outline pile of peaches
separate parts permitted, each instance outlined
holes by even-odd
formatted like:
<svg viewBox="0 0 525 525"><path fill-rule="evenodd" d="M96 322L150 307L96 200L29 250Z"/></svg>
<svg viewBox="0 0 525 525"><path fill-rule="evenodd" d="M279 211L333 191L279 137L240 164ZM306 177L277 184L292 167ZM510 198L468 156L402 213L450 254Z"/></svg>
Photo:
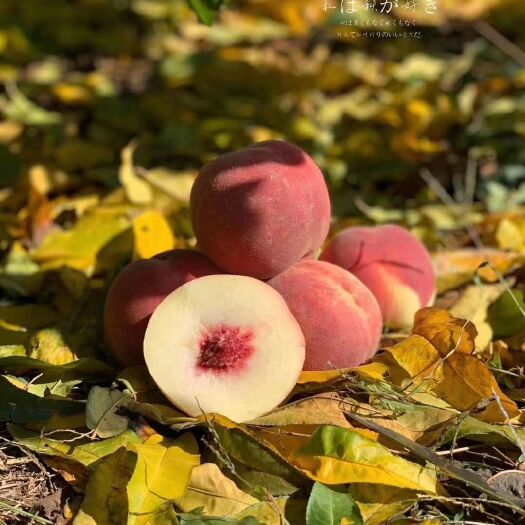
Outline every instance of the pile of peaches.
<svg viewBox="0 0 525 525"><path fill-rule="evenodd" d="M165 396L182 411L194 417L204 412L218 412L240 423L255 418L278 406L292 390L302 370L342 369L359 365L372 357L378 349L384 325L399 329L410 325L416 311L434 301L435 279L431 258L423 245L409 232L397 226L355 227L342 231L323 247L331 222L330 198L322 173L312 159L298 147L286 142L269 140L220 157L203 167L192 188L190 204L193 227L200 251L175 250L129 264L117 275L108 294L104 315L104 331L107 345L120 365L131 366L145 363L151 376Z"/></svg>

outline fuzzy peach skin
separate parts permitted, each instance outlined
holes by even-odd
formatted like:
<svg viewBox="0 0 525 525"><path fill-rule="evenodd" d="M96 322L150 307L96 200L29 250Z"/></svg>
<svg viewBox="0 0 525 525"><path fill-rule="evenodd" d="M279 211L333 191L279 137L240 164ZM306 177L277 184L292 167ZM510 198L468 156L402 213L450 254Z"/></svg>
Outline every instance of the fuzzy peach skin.
<svg viewBox="0 0 525 525"><path fill-rule="evenodd" d="M149 259L135 261L126 266L117 276L113 282L107 296L104 311L104 334L106 344L119 364L123 366L133 366L144 363L143 348L144 336L148 322L152 313L165 297L184 284L194 279L204 276L224 273L204 255L196 251L179 249L166 252Z"/></svg>
<svg viewBox="0 0 525 525"><path fill-rule="evenodd" d="M315 254L326 238L331 218L331 210L328 192L322 173L311 158L296 145L280 141L259 142L251 146L222 156L207 165L202 169L193 186L190 200L193 229L200 249L220 267L230 273L268 279L273 277L304 257Z"/></svg>
<svg viewBox="0 0 525 525"><path fill-rule="evenodd" d="M355 276L339 267L326 262L310 260L302 260L268 282L276 290L282 295L291 311L299 323L306 340L306 355L304 370L323 370L358 366L373 356L378 349L382 331L382 321L380 309L373 295Z"/></svg>
<svg viewBox="0 0 525 525"><path fill-rule="evenodd" d="M374 294L381 308L385 324L393 328L407 329L412 326L415 313L420 309L433 303L436 292L436 278L431 258L425 246L408 231L396 225L385 225L376 227L360 227L348 228L334 237L321 254L321 259L340 266L356 275Z"/></svg>

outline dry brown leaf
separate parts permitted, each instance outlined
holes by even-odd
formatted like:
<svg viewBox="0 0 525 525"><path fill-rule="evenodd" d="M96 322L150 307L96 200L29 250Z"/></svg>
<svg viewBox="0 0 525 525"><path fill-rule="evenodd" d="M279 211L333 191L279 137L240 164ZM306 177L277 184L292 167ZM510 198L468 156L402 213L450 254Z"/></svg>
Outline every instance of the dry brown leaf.
<svg viewBox="0 0 525 525"><path fill-rule="evenodd" d="M488 366L474 355L476 332L474 325L470 322L455 318L446 311L433 308L427 308L417 312L412 336L386 351L385 361L391 364L391 375L394 382L405 388L407 392L426 390L431 391L459 411L473 411L473 415L488 422L501 422L519 415L519 411L515 403L502 392Z"/></svg>

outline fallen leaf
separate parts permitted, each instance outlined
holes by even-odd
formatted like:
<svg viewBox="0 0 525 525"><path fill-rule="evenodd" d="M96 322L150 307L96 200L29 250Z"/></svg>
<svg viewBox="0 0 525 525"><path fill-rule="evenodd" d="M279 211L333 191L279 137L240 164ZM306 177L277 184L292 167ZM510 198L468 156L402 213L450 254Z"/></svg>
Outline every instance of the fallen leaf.
<svg viewBox="0 0 525 525"><path fill-rule="evenodd" d="M55 439L43 436L41 432L33 432L23 427L12 424L8 426L8 430L15 440L32 451L45 456L55 457L77 463L87 467L98 464L99 460L107 456L112 454L121 447L130 448L135 444L139 444L143 441L133 431L129 430L112 438L95 441L88 441L79 439L75 441L65 442L60 439Z"/></svg>
<svg viewBox="0 0 525 525"><path fill-rule="evenodd" d="M364 521L368 525L383 525L389 522L391 518L401 515L417 501L417 491L384 485L377 484L355 483L350 485L348 489L358 506Z"/></svg>
<svg viewBox="0 0 525 525"><path fill-rule="evenodd" d="M4 377L0 375L0 421L17 423L22 422L45 421L51 419L54 414L65 415L73 415L84 412L85 406L84 402L79 402L57 397L42 398L19 388L13 385Z"/></svg>
<svg viewBox="0 0 525 525"><path fill-rule="evenodd" d="M276 409L269 414L246 423L248 425L276 427L290 425L318 425L327 424L348 427L350 426L345 417L341 407L341 399L337 392L328 392L310 398L298 401L280 408Z"/></svg>
<svg viewBox="0 0 525 525"><path fill-rule="evenodd" d="M128 511L128 501L126 487L133 471L134 465L137 460L129 451L124 448L119 449L99 462L88 482L85 495L79 510L73 521L73 525L113 525L117 523L126 523Z"/></svg>
<svg viewBox="0 0 525 525"><path fill-rule="evenodd" d="M183 496L188 486L193 468L199 465L200 459L197 442L191 434L186 433L176 440L170 440L157 434L149 438L145 443L134 445L133 449L137 455L136 465L127 487L129 507L128 525L146 525L151 522L152 515L167 503Z"/></svg>
<svg viewBox="0 0 525 525"><path fill-rule="evenodd" d="M27 344L28 348L28 357L37 360L49 363L53 365L63 365L77 360L77 357L70 347L65 341L63 334L56 328L47 328L39 331L30 338Z"/></svg>
<svg viewBox="0 0 525 525"><path fill-rule="evenodd" d="M222 416L215 414L205 419L201 422L209 427L222 447L234 463L241 465L250 471L253 471L285 480L288 486L299 487L309 484L307 477L284 457L273 445L259 438L246 427L235 423Z"/></svg>
<svg viewBox="0 0 525 525"><path fill-rule="evenodd" d="M339 525L344 522L345 525L364 525L359 508L345 486L341 486L333 485L329 487L320 483L316 482L312 489L307 508L306 521L306 525Z"/></svg>
<svg viewBox="0 0 525 525"><path fill-rule="evenodd" d="M458 439L464 438L483 443L489 443L497 445L504 443L511 443L521 449L525 449L525 429L517 426L513 428L509 425L504 424L488 423L472 417L467 417L462 419L459 423L449 430L444 438L444 442L457 442Z"/></svg>
<svg viewBox="0 0 525 525"><path fill-rule="evenodd" d="M282 525L284 517L291 524L305 525L305 520L307 501L299 497L286 497L274 497L272 501L261 501L256 503L240 513L236 515L236 519L241 520L249 518L257 520L257 524L266 525Z"/></svg>
<svg viewBox="0 0 525 525"><path fill-rule="evenodd" d="M128 428L128 418L117 414L118 409L126 404L129 399L127 395L117 390L97 386L93 386L90 391L88 396L86 408L86 423L87 427L93 430L98 437L106 438L112 437L122 433Z"/></svg>
<svg viewBox="0 0 525 525"><path fill-rule="evenodd" d="M42 379L48 382L61 380L66 381L77 379L85 380L106 379L113 377L115 372L113 368L104 362L89 358L81 359L60 365L57 365L27 357L24 355L10 355L3 357L0 352L0 367L15 374L22 375L38 371Z"/></svg>
<svg viewBox="0 0 525 525"><path fill-rule="evenodd" d="M134 204L144 205L149 204L153 201L153 194L151 186L138 175L132 159L137 146L136 142L132 142L121 151L121 165L119 169L119 180L124 188L127 197L130 202Z"/></svg>
<svg viewBox="0 0 525 525"><path fill-rule="evenodd" d="M161 213L154 211L148 211L136 217L133 221L134 245L134 259L146 258L150 258L160 253L173 249L175 246L175 238L170 226L166 219Z"/></svg>
<svg viewBox="0 0 525 525"><path fill-rule="evenodd" d="M84 272L90 276L101 263L99 256L101 252L109 243L130 230L130 223L126 213L121 209L108 207L104 208L100 207L95 211L88 212L69 230L54 231L47 236L38 248L31 253L32 259L40 264L42 268L47 270L56 269L66 265ZM120 259L125 258L125 254L120 253ZM131 252L131 241L128 251ZM111 267L116 263L112 260Z"/></svg>
<svg viewBox="0 0 525 525"><path fill-rule="evenodd" d="M344 379L344 376L348 374L355 374L366 379L379 380L383 379L387 369L382 363L373 362L357 367L339 370L313 371L302 371L297 383L301 385L311 383L329 383L340 379Z"/></svg>
<svg viewBox="0 0 525 525"><path fill-rule="evenodd" d="M207 516L233 516L241 512L250 506L259 503L257 499L239 489L235 483L221 472L218 466L213 463L208 463L195 467L192 471L189 483L184 496L175 500L176 505L184 512L189 512L197 508L202 508Z"/></svg>
<svg viewBox="0 0 525 525"><path fill-rule="evenodd" d="M61 114L48 111L29 100L18 88L15 84L10 84L6 86L9 98L8 102L3 108L3 112L13 121L32 126L47 126L57 124L61 121Z"/></svg>
<svg viewBox="0 0 525 525"><path fill-rule="evenodd" d="M144 172L144 178L152 186L163 192L171 198L183 204L189 204L191 189L195 180L197 173L193 171L183 172L173 172L164 168L153 168Z"/></svg>
<svg viewBox="0 0 525 525"><path fill-rule="evenodd" d="M435 474L432 470L403 459L391 453L386 447L365 437L357 431L333 426L322 426L313 435L309 442L291 458L292 463L313 479L321 483L334 484L365 482L388 485L431 493L437 493L437 482Z"/></svg>
<svg viewBox="0 0 525 525"><path fill-rule="evenodd" d="M519 289L509 290L502 294L500 298L492 304L488 311L488 321L494 332L495 337L502 338L513 337L525 331L525 303L523 291Z"/></svg>
<svg viewBox="0 0 525 525"><path fill-rule="evenodd" d="M386 350L385 357L386 362L391 364L391 374L397 385L417 391L422 386L431 391L458 411L469 411L476 410L476 417L491 422L500 422L518 415L519 411L515 403L502 392L488 366L474 355L477 332L472 323L452 317L447 311L432 308L427 308L417 312L412 335L395 346Z"/></svg>
<svg viewBox="0 0 525 525"><path fill-rule="evenodd" d="M490 485L499 491L522 500L522 505L525 506L525 472L518 470L506 470L498 473L488 479L488 484Z"/></svg>
<svg viewBox="0 0 525 525"><path fill-rule="evenodd" d="M452 316L471 321L475 326L478 334L475 339L475 345L477 349L484 350L492 340L494 334L491 325L487 319L489 307L493 303L505 292L506 288L505 284L497 284L493 285L473 285L468 287L464 290L460 299L448 310Z"/></svg>
<svg viewBox="0 0 525 525"><path fill-rule="evenodd" d="M517 254L509 253L502 250L489 248L483 249L466 248L460 250L439 252L432 257L436 268L438 283L438 293L440 294L448 290L456 288L472 282L473 278L477 275L484 283L496 283L500 276L506 274L522 262L523 257Z"/></svg>

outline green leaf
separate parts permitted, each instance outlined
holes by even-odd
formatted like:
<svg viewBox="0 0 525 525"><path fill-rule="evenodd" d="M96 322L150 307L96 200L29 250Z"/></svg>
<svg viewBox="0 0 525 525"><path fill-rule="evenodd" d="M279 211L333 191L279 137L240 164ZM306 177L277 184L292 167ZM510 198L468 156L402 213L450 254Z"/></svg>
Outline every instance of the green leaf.
<svg viewBox="0 0 525 525"><path fill-rule="evenodd" d="M363 525L363 521L358 507L352 497L344 486L333 486L329 487L320 483L315 483L312 489L307 508L306 521L307 525L340 525L343 518L345 518L345 524L350 525Z"/></svg>
<svg viewBox="0 0 525 525"><path fill-rule="evenodd" d="M216 18L219 10L221 6L224 2L224 0L188 0L191 7L198 17L201 22L207 25L212 25Z"/></svg>
<svg viewBox="0 0 525 525"><path fill-rule="evenodd" d="M283 525L282 516L286 518L285 525L306 525L305 519L307 506L307 500L300 496L290 497L286 496L273 498L272 501L260 501L244 510L244 511L236 515L237 519L250 517L265 525Z"/></svg>
<svg viewBox="0 0 525 525"><path fill-rule="evenodd" d="M60 365L56 365L43 361L20 355L13 355L5 357L0 357L0 368L16 375L22 375L32 372L38 372L42 373L41 379L48 382L61 380L66 381L77 379L85 380L89 379L96 380L110 379L114 376L115 372L113 368L104 362L91 358L87 358L74 361Z"/></svg>
<svg viewBox="0 0 525 525"><path fill-rule="evenodd" d="M131 252L132 242L130 223L125 211L118 207L101 207L100 207L83 215L72 228L66 230L58 229L54 230L47 235L37 249L32 252L32 258L46 270L53 270L67 266L83 272L87 275L91 275L94 271L103 268L112 268ZM118 248L112 246L113 242L117 244Z"/></svg>
<svg viewBox="0 0 525 525"><path fill-rule="evenodd" d="M179 521L180 525L263 525L255 517L246 517L239 520L233 518L206 516L196 510L191 513L186 513L179 515Z"/></svg>
<svg viewBox="0 0 525 525"><path fill-rule="evenodd" d="M2 167L0 174L0 187L2 188L15 186L20 169L20 162L19 157L13 154L7 147L0 143L0 164Z"/></svg>
<svg viewBox="0 0 525 525"><path fill-rule="evenodd" d="M240 465L251 470L281 478L295 487L310 485L308 478L297 468L286 460L270 443L258 438L244 426L232 422L222 416L214 415L208 419L208 423L213 430L214 435L219 441L222 448L236 465Z"/></svg>
<svg viewBox="0 0 525 525"><path fill-rule="evenodd" d="M14 425L9 425L8 429L12 437L18 442L34 452L47 456L54 456L74 461L84 466L88 466L113 453L121 447L130 447L143 442L133 431L129 430L115 437L103 440L86 442L81 440L70 442L65 442L58 439L53 439L44 437L39 433L30 431L20 426Z"/></svg>
<svg viewBox="0 0 525 525"><path fill-rule="evenodd" d="M45 126L57 124L62 120L61 114L48 111L29 100L15 85L5 86L9 96L9 101L3 108L4 113L10 118L25 125L36 126Z"/></svg>
<svg viewBox="0 0 525 525"><path fill-rule="evenodd" d="M506 292L496 301L491 305L488 311L488 320L494 332L495 338L502 338L511 337L525 331L525 317L522 312L525 311L525 304L523 290L512 290Z"/></svg>
<svg viewBox="0 0 525 525"><path fill-rule="evenodd" d="M491 424L470 416L461 420L460 424L456 425L448 431L444 437L445 442L454 442L461 438L466 438L471 440L489 444L495 444L512 443L518 447L525 442L525 429L518 426L513 427L505 424Z"/></svg>
<svg viewBox="0 0 525 525"><path fill-rule="evenodd" d="M129 504L129 510L128 525L147 525L154 514L160 511L165 504L183 496L188 485L193 468L199 464L200 460L197 442L191 434L186 433L176 440L170 440L156 434L151 437L143 444L135 445L134 450L137 455L137 463L127 489Z"/></svg>
<svg viewBox="0 0 525 525"><path fill-rule="evenodd" d="M377 442L367 438L357 431L333 426L322 426L316 430L308 442L291 457L294 464L307 473L312 479L328 484L336 484L362 482L376 483L407 488L433 493L437 492L437 482L435 474L432 470L398 457L392 453L385 447Z"/></svg>
<svg viewBox="0 0 525 525"><path fill-rule="evenodd" d="M85 409L85 403L56 397L43 398L20 389L13 385L5 378L0 376L0 421L9 422L24 422L47 421L56 415L65 416L82 413Z"/></svg>
<svg viewBox="0 0 525 525"><path fill-rule="evenodd" d="M373 431L393 441L399 445L407 449L419 458L433 465L453 479L456 479L484 493L495 500L503 502L512 507L514 511L519 513L525 517L525 510L520 507L519 503L516 499L500 493L488 485L484 478L480 475L471 471L460 467L446 459L438 455L428 448L412 441L397 433L353 412L347 412L348 417L360 425Z"/></svg>

